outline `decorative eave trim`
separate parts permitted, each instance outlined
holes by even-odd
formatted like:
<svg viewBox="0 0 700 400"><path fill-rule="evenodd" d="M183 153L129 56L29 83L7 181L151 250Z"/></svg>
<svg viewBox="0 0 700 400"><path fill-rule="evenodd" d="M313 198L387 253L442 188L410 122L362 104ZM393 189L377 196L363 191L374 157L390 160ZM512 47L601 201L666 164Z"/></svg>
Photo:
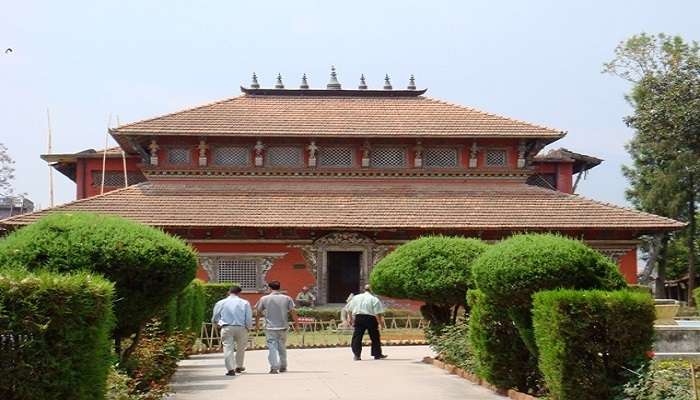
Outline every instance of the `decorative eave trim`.
<svg viewBox="0 0 700 400"><path fill-rule="evenodd" d="M174 170L142 169L143 174L149 178L164 179L174 179L192 176L216 179L235 177L294 177L307 178L320 177L324 178L331 177L360 177L399 178L403 177L410 178L418 177L443 178L494 177L525 178L533 173L528 170L510 170L491 171L483 170L475 171L455 170L447 171L401 170L378 170L374 171L362 170L343 171L321 170L216 170L208 169L186 170Z"/></svg>

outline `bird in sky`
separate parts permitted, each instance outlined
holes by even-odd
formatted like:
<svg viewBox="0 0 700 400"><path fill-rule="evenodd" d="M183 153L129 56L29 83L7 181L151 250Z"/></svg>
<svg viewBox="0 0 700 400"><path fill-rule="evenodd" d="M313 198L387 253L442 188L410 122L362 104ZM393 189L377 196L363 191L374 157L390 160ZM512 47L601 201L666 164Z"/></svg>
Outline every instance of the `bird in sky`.
<svg viewBox="0 0 700 400"><path fill-rule="evenodd" d="M6 53L4 54L9 54L13 53L13 49L11 48L7 48L4 52Z"/></svg>

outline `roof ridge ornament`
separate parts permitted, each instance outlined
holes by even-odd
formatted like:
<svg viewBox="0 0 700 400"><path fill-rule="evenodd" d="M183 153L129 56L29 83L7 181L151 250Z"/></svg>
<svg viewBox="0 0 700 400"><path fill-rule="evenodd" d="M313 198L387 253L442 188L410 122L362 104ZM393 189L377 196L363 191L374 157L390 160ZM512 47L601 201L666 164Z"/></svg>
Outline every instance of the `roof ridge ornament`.
<svg viewBox="0 0 700 400"><path fill-rule="evenodd" d="M340 82L337 80L337 76L336 71L334 66L331 66L331 70L329 83L327 85L327 89L330 90L338 90L342 89Z"/></svg>
<svg viewBox="0 0 700 400"><path fill-rule="evenodd" d="M309 87L306 74L304 73L302 77L302 79L301 83L299 87L301 89L309 89Z"/></svg>
<svg viewBox="0 0 700 400"><path fill-rule="evenodd" d="M391 84L389 75L387 74L386 73L383 89L386 90L391 90L393 89Z"/></svg>
<svg viewBox="0 0 700 400"><path fill-rule="evenodd" d="M413 74L411 74L409 79L409 83L407 87L408 90L416 90L416 87L415 78Z"/></svg>
<svg viewBox="0 0 700 400"><path fill-rule="evenodd" d="M280 73L278 73L277 80L277 81L274 87L276 88L274 89L284 89L284 85L282 81L282 78Z"/></svg>
<svg viewBox="0 0 700 400"><path fill-rule="evenodd" d="M361 74L360 81L360 83L358 87L359 90L367 90L368 86L367 86L364 74Z"/></svg>
<svg viewBox="0 0 700 400"><path fill-rule="evenodd" d="M251 85L250 86L251 89L259 89L260 87L259 82L258 84L257 76L255 72L253 72Z"/></svg>

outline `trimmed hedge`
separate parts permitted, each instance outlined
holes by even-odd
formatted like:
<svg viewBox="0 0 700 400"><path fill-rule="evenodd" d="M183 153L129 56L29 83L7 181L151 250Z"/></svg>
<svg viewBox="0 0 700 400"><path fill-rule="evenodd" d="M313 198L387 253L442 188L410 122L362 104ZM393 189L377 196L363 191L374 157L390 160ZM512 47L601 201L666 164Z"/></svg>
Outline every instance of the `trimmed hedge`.
<svg viewBox="0 0 700 400"><path fill-rule="evenodd" d="M302 317L306 317L313 318L319 321L325 321L334 320L339 321L340 319L341 309L315 308L301 307L297 309L297 314ZM402 309L394 309L390 308L385 310L384 316L387 318L402 317L418 317L422 316L418 312Z"/></svg>
<svg viewBox="0 0 700 400"><path fill-rule="evenodd" d="M539 367L543 374L552 399L559 400L599 400L612 398L616 388L625 383L629 370L636 370L646 362L646 352L651 351L653 336L654 306L651 296L627 290L615 291L554 290L537 293L534 297L533 321L539 354Z"/></svg>
<svg viewBox="0 0 700 400"><path fill-rule="evenodd" d="M375 293L397 298L417 300L435 304L452 305L464 305L466 292L472 285L470 263L488 248L487 244L477 239L468 239L459 237L437 236L426 236L406 243L396 248L376 264L371 273L370 282Z"/></svg>
<svg viewBox="0 0 700 400"><path fill-rule="evenodd" d="M160 317L162 329L169 334L177 331L199 333L201 328L201 324L205 319L205 311L206 303L205 288L206 284L196 278L166 306Z"/></svg>
<svg viewBox="0 0 700 400"><path fill-rule="evenodd" d="M472 270L477 288L483 291L490 300L508 309L509 314L529 350L536 356L537 350L532 329L532 295L539 291L561 288L619 290L627 286L617 266L613 261L579 241L552 234L524 234L510 237L492 246L473 263Z"/></svg>
<svg viewBox="0 0 700 400"><path fill-rule="evenodd" d="M476 364L475 368L478 375L495 386L506 389L515 388L525 392L530 388L536 387L539 380L539 374L537 368L537 362L528 350L520 337L516 328L504 309L488 301L487 297L480 290L468 290L468 300L471 311L469 321L469 342Z"/></svg>
<svg viewBox="0 0 700 400"><path fill-rule="evenodd" d="M49 215L32 224L13 232L0 242L0 264L26 266L29 270L46 269L57 272L69 272L79 270L86 270L99 273L115 283L116 294L115 311L117 322L114 334L119 338L135 333L194 278L197 265L196 257L192 248L184 242L160 230L117 217L82 213Z"/></svg>
<svg viewBox="0 0 700 400"><path fill-rule="evenodd" d="M107 375L111 364L111 347L110 332L114 324L112 308L113 284L101 277L84 273L60 275L47 272L31 273L21 270L2 270L0 274L0 372L0 398L7 400L52 399L101 399L105 397Z"/></svg>

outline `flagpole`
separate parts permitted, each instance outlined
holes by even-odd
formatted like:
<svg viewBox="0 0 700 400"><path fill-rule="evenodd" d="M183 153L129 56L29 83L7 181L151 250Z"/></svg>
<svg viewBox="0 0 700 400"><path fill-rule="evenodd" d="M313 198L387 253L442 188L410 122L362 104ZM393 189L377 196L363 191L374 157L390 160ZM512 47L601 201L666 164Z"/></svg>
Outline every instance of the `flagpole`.
<svg viewBox="0 0 700 400"><path fill-rule="evenodd" d="M53 173L53 168L50 163L47 163L48 168L49 172L49 204L50 208L54 207L54 196ZM48 127L47 148L47 154L50 155L52 154L52 131L51 126L50 111L47 107L47 123Z"/></svg>

